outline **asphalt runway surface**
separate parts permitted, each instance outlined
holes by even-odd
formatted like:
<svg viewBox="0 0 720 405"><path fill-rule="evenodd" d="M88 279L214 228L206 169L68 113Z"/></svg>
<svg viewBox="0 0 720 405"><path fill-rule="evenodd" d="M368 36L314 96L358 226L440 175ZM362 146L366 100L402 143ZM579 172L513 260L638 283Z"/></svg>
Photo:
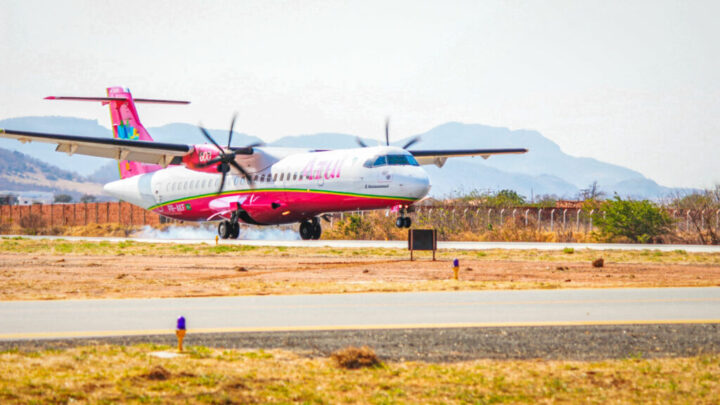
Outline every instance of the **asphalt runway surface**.
<svg viewBox="0 0 720 405"><path fill-rule="evenodd" d="M682 250L692 253L720 253L720 245L681 245L659 244L626 244L604 243L555 243L533 242L438 242L438 249L475 250L505 249L510 250L561 250L565 248L600 250L648 250L669 251ZM385 248L408 249L407 241L342 240L229 240L220 240L219 244L228 245L302 247L361 248ZM215 240L193 239L135 238L105 237L40 236L16 235L7 235L4 237L21 237L29 239L48 240L58 239L86 241L104 241L117 242L129 240L150 243L214 244Z"/></svg>
<svg viewBox="0 0 720 405"><path fill-rule="evenodd" d="M173 344L175 319L181 315L187 317L188 331L187 343L224 347L284 348L322 354L347 345L371 345L385 358L448 361L476 358L552 358L591 359L612 357L689 355L720 352L720 287L704 288L610 289L436 292L432 293L385 293L326 295L254 296L208 298L39 301L0 301L0 348L21 347L57 347L103 341L116 343L153 342Z"/></svg>

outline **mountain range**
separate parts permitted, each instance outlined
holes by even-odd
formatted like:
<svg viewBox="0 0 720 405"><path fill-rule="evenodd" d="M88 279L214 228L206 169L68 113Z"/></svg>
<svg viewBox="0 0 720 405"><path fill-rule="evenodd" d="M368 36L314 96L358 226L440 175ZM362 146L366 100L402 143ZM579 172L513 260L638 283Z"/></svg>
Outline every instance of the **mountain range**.
<svg viewBox="0 0 720 405"><path fill-rule="evenodd" d="M576 198L581 189L587 188L596 181L600 190L609 195L617 194L624 197L658 199L674 192L685 192L690 190L664 187L634 170L595 159L568 155L557 144L533 130L511 130L506 128L450 122L418 135L422 140L412 146L412 150L479 148L527 148L530 152L520 155L495 156L485 160L480 157L448 159L444 167L426 166L433 185L431 195L435 197L446 197L475 190L492 192L504 189L512 189L527 197L545 195L568 199ZM117 163L106 159L75 155L71 157L54 151L53 145L39 143L22 144L14 140L0 139L0 147L32 156L40 163L65 168L63 172L49 167L49 173L68 173L75 178L65 181L97 185L118 179ZM66 117L20 117L0 121L0 128L77 135L111 137L111 131L94 120ZM297 147L319 149L359 148L355 135L336 133L321 133L289 136L270 142L268 146ZM147 129L158 142L197 144L206 142L197 127L189 124L174 123ZM258 137L235 132L233 136L233 146L241 146L263 141ZM209 129L210 134L221 144L227 144L227 129ZM16 166L0 165L0 179L5 178L7 170L16 170ZM405 144L412 136L391 143L398 146ZM378 144L376 140L362 139L368 145ZM44 171L39 165L32 172Z"/></svg>

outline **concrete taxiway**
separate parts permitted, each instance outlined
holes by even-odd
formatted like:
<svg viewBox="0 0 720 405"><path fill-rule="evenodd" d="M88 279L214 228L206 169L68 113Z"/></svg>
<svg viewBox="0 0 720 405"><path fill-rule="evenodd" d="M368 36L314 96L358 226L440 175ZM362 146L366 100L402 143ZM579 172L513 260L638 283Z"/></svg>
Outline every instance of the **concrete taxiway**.
<svg viewBox="0 0 720 405"><path fill-rule="evenodd" d="M461 250L488 250L495 249L518 250L561 250L565 248L597 250L645 250L670 251L681 250L692 253L720 253L720 245L683 245L661 244L627 244L605 243L556 243L532 242L448 242L438 242L438 249ZM386 248L407 249L407 241L344 240L222 240L218 243L225 245L237 245L260 246L354 248ZM17 235L7 235L6 238L19 237L40 240L51 240L102 241L117 242L130 240L138 242L149 243L198 244L214 244L215 240L199 239L131 238L107 237L39 236Z"/></svg>
<svg viewBox="0 0 720 405"><path fill-rule="evenodd" d="M188 329L193 333L212 333L402 329L503 327L512 326L566 326L656 324L720 324L720 287L702 288L604 289L437 292L223 297L210 298L35 301L0 301L0 340L36 339L173 334L176 317L187 317Z"/></svg>

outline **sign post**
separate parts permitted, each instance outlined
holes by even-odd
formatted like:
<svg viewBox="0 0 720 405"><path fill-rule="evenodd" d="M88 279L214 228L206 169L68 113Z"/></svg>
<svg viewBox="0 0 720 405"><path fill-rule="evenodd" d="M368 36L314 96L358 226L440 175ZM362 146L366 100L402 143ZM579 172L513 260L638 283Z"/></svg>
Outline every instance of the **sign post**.
<svg viewBox="0 0 720 405"><path fill-rule="evenodd" d="M410 260L414 260L413 253L416 250L432 250L433 254L433 261L435 261L435 253L437 249L437 231L434 229L410 229L408 232L408 248L410 251Z"/></svg>

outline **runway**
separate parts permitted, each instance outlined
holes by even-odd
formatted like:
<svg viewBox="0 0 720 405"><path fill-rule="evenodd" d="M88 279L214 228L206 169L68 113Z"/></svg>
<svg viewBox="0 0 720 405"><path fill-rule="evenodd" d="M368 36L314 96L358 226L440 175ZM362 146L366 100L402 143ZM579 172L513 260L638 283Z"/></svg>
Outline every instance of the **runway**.
<svg viewBox="0 0 720 405"><path fill-rule="evenodd" d="M626 244L604 243L555 243L533 242L447 242L438 242L438 249L457 250L490 250L494 249L517 250L561 250L565 248L597 250L654 250L667 252L681 250L691 253L720 253L720 245L682 245L660 244ZM237 245L283 247L319 247L342 248L384 248L407 249L407 241L344 240L222 240L218 243L225 245ZM37 240L56 240L60 239L72 241L102 241L117 242L130 240L143 243L201 244L214 244L215 240L195 239L184 239L97 237L48 236L6 235L5 238L19 237Z"/></svg>
<svg viewBox="0 0 720 405"><path fill-rule="evenodd" d="M435 292L411 293L379 293L324 295L255 296L173 299L68 300L60 301L0 301L0 340L42 339L173 334L176 317L186 316L189 333L291 332L386 329L471 328L521 326L567 326L657 324L720 324L720 287L703 288L603 289Z"/></svg>

